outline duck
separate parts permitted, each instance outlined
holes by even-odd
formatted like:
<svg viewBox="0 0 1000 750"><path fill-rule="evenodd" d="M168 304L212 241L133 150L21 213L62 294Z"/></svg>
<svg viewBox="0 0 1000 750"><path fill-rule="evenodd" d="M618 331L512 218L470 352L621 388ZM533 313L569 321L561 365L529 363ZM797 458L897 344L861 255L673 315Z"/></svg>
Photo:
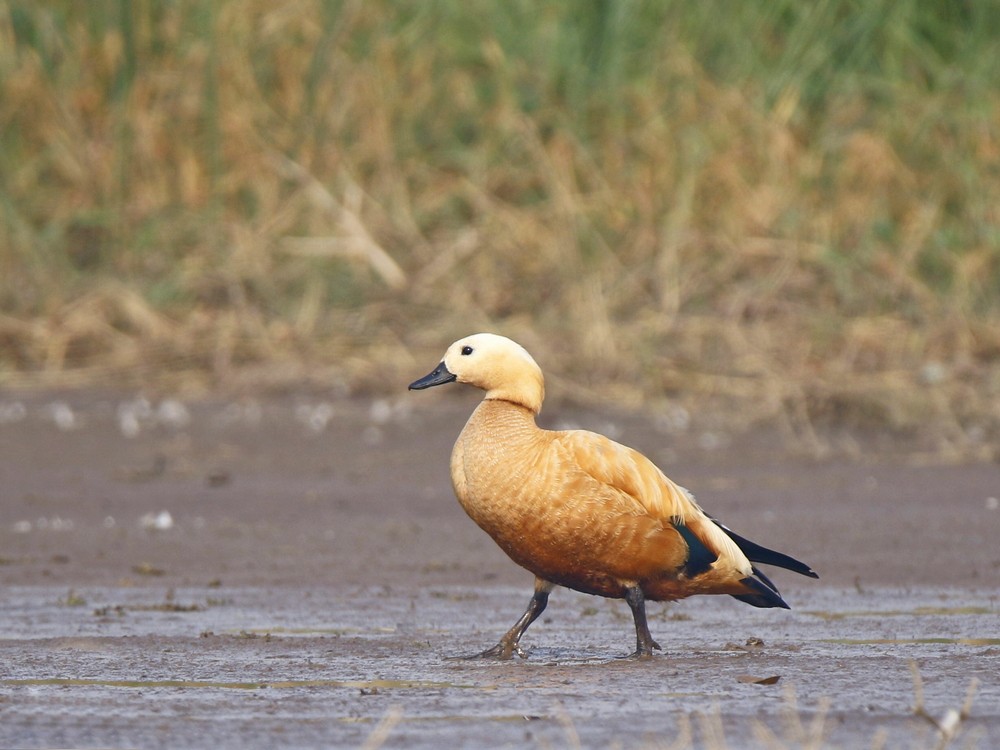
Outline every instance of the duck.
<svg viewBox="0 0 1000 750"><path fill-rule="evenodd" d="M637 646L630 657L649 660L660 647L648 630L646 601L671 602L695 595L723 594L759 608L789 608L774 584L755 564L768 564L817 579L817 573L804 563L742 537L705 512L688 490L672 481L646 456L601 434L585 430L547 430L536 424L545 394L543 371L525 348L509 338L493 333L476 333L453 342L433 371L408 385L412 391L458 382L486 391L457 438L451 454L450 471L455 496L467 514L515 563L535 575L534 590L526 610L495 646L470 657L506 659L528 656L519 644L527 628L545 611L551 591L558 586L601 597L626 600L633 616Z"/></svg>

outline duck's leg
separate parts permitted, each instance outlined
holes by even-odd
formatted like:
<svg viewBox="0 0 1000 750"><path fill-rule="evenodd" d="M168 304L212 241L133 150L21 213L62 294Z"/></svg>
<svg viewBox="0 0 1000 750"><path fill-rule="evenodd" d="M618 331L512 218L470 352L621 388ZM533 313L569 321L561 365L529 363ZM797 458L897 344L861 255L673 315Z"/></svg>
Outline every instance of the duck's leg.
<svg viewBox="0 0 1000 750"><path fill-rule="evenodd" d="M511 659L514 654L527 659L527 655L518 645L520 639L531 623L537 619L546 607L549 594L554 587L554 584L536 577L534 593L524 613L509 631L502 637L497 645L478 654L466 658L472 659L479 658L493 658L503 660Z"/></svg>
<svg viewBox="0 0 1000 750"><path fill-rule="evenodd" d="M632 612L634 620L636 633L636 651L629 657L636 659L650 659L653 654L653 649L661 650L660 646L652 637L648 627L645 610L645 597L641 588L637 585L627 589L625 598Z"/></svg>

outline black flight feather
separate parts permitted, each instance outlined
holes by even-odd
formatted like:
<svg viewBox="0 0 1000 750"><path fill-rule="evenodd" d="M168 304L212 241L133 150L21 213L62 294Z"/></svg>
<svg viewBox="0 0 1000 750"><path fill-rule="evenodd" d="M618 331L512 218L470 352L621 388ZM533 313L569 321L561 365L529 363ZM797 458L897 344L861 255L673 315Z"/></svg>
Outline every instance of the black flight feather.
<svg viewBox="0 0 1000 750"><path fill-rule="evenodd" d="M789 556L757 544L737 534L713 517L712 521L724 531L737 545L750 561L774 566L787 569L811 578L819 578L818 574L807 565Z"/></svg>
<svg viewBox="0 0 1000 750"><path fill-rule="evenodd" d="M682 522L676 518L672 520L672 525L684 540L689 550L688 558L682 569L684 573L689 579L707 571L717 559L717 555L713 552Z"/></svg>

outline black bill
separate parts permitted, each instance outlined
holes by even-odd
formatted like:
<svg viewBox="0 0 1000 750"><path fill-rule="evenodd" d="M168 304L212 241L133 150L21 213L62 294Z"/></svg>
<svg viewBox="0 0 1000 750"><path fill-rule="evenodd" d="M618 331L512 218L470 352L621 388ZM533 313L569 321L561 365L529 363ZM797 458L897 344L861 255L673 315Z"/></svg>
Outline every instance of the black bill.
<svg viewBox="0 0 1000 750"><path fill-rule="evenodd" d="M457 376L448 370L443 360L432 372L410 384L408 388L411 390L419 390L455 381Z"/></svg>

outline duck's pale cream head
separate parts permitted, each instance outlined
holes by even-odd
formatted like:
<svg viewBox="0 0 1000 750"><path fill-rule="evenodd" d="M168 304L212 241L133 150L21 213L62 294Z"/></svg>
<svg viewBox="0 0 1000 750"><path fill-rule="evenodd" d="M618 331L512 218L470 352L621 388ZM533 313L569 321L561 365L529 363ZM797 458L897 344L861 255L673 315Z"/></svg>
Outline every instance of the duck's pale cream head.
<svg viewBox="0 0 1000 750"><path fill-rule="evenodd" d="M508 338L490 333L480 333L466 337L455 342L448 348L442 361L434 371L410 384L410 390L418 390L455 381L472 385L486 391L486 398L504 400L519 404L537 414L540 410L544 396L544 382L541 370L529 353L520 345Z"/></svg>

